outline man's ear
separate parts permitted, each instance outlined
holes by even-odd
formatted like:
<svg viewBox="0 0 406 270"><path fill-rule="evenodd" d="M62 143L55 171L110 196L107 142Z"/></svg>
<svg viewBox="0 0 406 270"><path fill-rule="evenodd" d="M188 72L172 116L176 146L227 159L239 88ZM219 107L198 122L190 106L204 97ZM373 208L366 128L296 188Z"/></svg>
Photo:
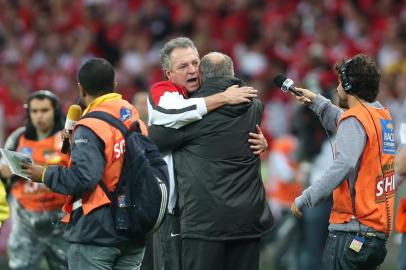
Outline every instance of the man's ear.
<svg viewBox="0 0 406 270"><path fill-rule="evenodd" d="M83 87L79 82L78 84L80 97L85 98L86 97L86 93Z"/></svg>
<svg viewBox="0 0 406 270"><path fill-rule="evenodd" d="M116 92L117 85L118 85L117 81L115 81L113 85L113 92Z"/></svg>
<svg viewBox="0 0 406 270"><path fill-rule="evenodd" d="M171 76L171 72L170 71L165 69L164 71L164 75L167 80L170 80Z"/></svg>

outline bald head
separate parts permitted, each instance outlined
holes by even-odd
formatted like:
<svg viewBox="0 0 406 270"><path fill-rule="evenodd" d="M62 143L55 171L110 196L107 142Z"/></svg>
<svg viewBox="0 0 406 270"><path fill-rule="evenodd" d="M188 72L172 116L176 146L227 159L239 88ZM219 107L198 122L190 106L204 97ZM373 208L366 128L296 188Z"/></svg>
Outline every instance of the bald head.
<svg viewBox="0 0 406 270"><path fill-rule="evenodd" d="M234 71L232 59L228 56L222 53L216 52L212 52L205 55L201 60L199 68L200 68L201 77L202 81L212 78L221 77L234 77Z"/></svg>

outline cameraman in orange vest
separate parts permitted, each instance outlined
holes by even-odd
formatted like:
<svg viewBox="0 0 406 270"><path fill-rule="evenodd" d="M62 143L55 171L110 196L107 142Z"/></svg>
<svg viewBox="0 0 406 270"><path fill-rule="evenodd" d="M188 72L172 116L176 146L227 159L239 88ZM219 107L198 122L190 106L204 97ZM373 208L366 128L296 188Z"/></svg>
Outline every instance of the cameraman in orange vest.
<svg viewBox="0 0 406 270"><path fill-rule="evenodd" d="M296 89L304 95L297 97L298 101L309 103L310 107L319 117L327 129L336 131L335 158L333 163L324 173L321 178L303 192L301 196L297 197L291 208L294 215L300 218L303 207L313 207L333 193L333 203L329 223L329 234L324 251L323 262L325 269L376 269L384 260L387 252L386 247L386 242L391 232L395 190L394 175L394 164L395 144L392 119L388 110L381 105L376 99L379 91L380 74L374 61L366 55L358 54L353 58L334 66L340 80L337 88L340 108L335 106L328 100L305 89Z"/></svg>
<svg viewBox="0 0 406 270"><path fill-rule="evenodd" d="M68 244L63 238L63 227L59 221L62 207L66 200L66 196L52 192L43 184L33 182L20 178L12 185L10 198L12 226L10 236L8 240L8 248L9 268L14 269L38 269L42 258L46 259L50 269L68 269L66 255ZM61 153L60 149L62 145L61 134L65 120L60 108L59 100L53 93L47 90L41 90L32 93L28 98L26 103L28 119L26 126L17 129L7 139L4 148L23 153L32 157L33 162L50 165L68 165L68 156ZM0 171L3 176L12 177L7 165L1 164Z"/></svg>
<svg viewBox="0 0 406 270"><path fill-rule="evenodd" d="M37 165L26 165L26 170L32 180L42 182L53 191L64 194L71 195L71 201L64 207L67 214L64 219L68 224L67 239L70 243L68 254L69 269L81 270L96 269L115 269L130 270L139 269L144 254L145 240L143 236L137 237L131 237L116 230L110 208L110 200L101 187L101 180L109 191L113 191L118 183L124 159L125 146L123 137L120 131L102 120L91 118L84 118L77 122L74 129L72 140L70 167L51 166L47 168ZM121 95L114 93L116 84L112 65L104 59L98 58L91 58L80 67L78 74L79 89L81 99L87 107L83 114L94 111L101 111L106 112L117 118L128 127L135 121L139 121L142 132L146 134L146 126L139 119L139 115L134 106L122 99Z"/></svg>

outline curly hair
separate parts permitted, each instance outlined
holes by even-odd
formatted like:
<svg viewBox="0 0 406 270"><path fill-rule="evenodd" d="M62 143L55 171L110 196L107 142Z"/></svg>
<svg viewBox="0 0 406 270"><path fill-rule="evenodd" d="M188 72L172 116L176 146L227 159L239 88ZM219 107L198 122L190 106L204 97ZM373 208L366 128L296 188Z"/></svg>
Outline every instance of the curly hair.
<svg viewBox="0 0 406 270"><path fill-rule="evenodd" d="M373 102L375 101L379 91L379 84L381 75L374 60L368 56L363 54L358 54L349 61L343 61L335 65L335 70L340 78L341 82L343 79L340 73L340 69L343 65L347 65L345 69L345 73L351 85L351 90L347 91L348 94L356 95L358 97L368 102Z"/></svg>

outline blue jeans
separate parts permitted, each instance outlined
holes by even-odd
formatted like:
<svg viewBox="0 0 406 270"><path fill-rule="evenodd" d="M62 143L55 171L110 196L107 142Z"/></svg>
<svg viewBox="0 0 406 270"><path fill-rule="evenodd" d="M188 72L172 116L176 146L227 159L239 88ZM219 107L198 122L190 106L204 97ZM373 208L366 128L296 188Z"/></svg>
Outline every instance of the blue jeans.
<svg viewBox="0 0 406 270"><path fill-rule="evenodd" d="M69 269L82 270L139 270L143 257L145 248L126 245L115 247L108 247L71 243L71 244L68 251L68 259Z"/></svg>
<svg viewBox="0 0 406 270"><path fill-rule="evenodd" d="M361 249L358 253L350 249L349 247L356 234L357 233L343 232L330 232L328 236L324 252L323 259L324 269L333 270L363 270L361 269L370 270L377 269L378 266L383 263L387 252L384 240L376 237L365 237L365 241Z"/></svg>

